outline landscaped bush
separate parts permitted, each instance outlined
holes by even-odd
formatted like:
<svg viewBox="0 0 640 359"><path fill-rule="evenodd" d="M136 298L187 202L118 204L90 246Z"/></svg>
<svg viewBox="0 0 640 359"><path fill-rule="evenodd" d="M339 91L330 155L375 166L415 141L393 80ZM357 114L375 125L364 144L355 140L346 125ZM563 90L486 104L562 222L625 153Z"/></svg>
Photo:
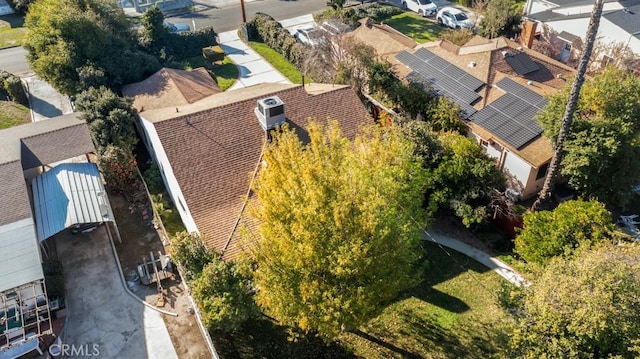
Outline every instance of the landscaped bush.
<svg viewBox="0 0 640 359"><path fill-rule="evenodd" d="M254 18L245 24L246 35L249 41L258 41L264 43L279 53L298 68L300 67L305 49L304 45L296 42L294 37L277 21L270 16L262 13L257 13Z"/></svg>
<svg viewBox="0 0 640 359"><path fill-rule="evenodd" d="M384 4L374 3L370 3L355 7L332 9L328 9L315 19L319 22L329 19L338 18L343 22L352 26L357 26L357 21L365 17L369 17L378 22L385 20L397 14L403 13L402 9L398 7Z"/></svg>
<svg viewBox="0 0 640 359"><path fill-rule="evenodd" d="M23 105L28 107L28 100L23 86L20 78L8 72L0 70L0 96L4 97L8 96L11 100L15 102Z"/></svg>
<svg viewBox="0 0 640 359"><path fill-rule="evenodd" d="M148 189L151 194L161 193L164 189L164 185L163 180L158 167L157 163L154 161L146 171L145 169L143 176Z"/></svg>
<svg viewBox="0 0 640 359"><path fill-rule="evenodd" d="M178 34L171 34L167 43L167 47L173 55L183 58L202 55L201 54L204 47L217 45L216 37L216 33L212 27L206 27L196 31L192 31Z"/></svg>
<svg viewBox="0 0 640 359"><path fill-rule="evenodd" d="M221 47L216 45L217 46L214 46L206 47L202 49L203 57L210 62L215 63L213 62L223 61L225 56L224 52Z"/></svg>

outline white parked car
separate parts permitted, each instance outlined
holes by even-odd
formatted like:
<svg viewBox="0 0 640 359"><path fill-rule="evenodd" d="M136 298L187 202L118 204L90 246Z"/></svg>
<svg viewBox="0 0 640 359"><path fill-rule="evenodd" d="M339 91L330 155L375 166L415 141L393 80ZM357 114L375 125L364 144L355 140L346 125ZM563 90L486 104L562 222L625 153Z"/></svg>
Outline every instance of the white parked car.
<svg viewBox="0 0 640 359"><path fill-rule="evenodd" d="M436 17L438 24L446 26L455 29L465 28L470 29L474 28L474 23L467 14L463 11L459 9L451 7L442 8L437 14Z"/></svg>
<svg viewBox="0 0 640 359"><path fill-rule="evenodd" d="M436 5L430 0L403 0L402 4L404 9L408 9L417 13L421 16L431 16L435 14L438 9Z"/></svg>
<svg viewBox="0 0 640 359"><path fill-rule="evenodd" d="M315 28L302 28L297 30L294 34L294 36L298 42L308 46L315 47L321 45L324 41L324 34L319 30Z"/></svg>

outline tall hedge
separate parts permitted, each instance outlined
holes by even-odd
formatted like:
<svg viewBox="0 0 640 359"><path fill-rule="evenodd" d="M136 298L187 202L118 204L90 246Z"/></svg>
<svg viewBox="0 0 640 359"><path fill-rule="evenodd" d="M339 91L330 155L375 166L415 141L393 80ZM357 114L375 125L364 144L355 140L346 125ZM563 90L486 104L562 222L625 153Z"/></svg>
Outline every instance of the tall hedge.
<svg viewBox="0 0 640 359"><path fill-rule="evenodd" d="M298 68L300 67L305 50L305 46L297 42L294 37L277 21L272 17L266 14L258 13L250 21L245 24L247 38L251 41L258 41L264 43L279 53Z"/></svg>

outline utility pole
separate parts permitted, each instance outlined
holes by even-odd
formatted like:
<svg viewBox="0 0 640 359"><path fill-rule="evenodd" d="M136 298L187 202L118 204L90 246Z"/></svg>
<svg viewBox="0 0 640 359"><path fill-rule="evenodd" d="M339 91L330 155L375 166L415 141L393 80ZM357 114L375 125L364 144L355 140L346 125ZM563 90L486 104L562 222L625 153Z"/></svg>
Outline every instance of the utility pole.
<svg viewBox="0 0 640 359"><path fill-rule="evenodd" d="M242 15L242 19L243 23L245 23L247 22L246 17L245 7L244 4L244 0L240 0Z"/></svg>

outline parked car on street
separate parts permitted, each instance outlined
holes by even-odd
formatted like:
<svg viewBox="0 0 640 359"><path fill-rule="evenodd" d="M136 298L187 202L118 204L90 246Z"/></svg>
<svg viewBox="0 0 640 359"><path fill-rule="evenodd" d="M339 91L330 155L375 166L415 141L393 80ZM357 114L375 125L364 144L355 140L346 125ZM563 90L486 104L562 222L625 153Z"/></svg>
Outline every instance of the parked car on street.
<svg viewBox="0 0 640 359"><path fill-rule="evenodd" d="M431 16L435 14L438 10L437 6L430 0L403 0L402 4L403 8L413 11L417 13L421 16Z"/></svg>
<svg viewBox="0 0 640 359"><path fill-rule="evenodd" d="M335 36L346 33L351 31L351 28L347 25L336 20L329 20L324 22L320 25L320 29L326 31L329 35L334 36Z"/></svg>
<svg viewBox="0 0 640 359"><path fill-rule="evenodd" d="M436 18L438 24L446 26L455 29L465 28L470 29L474 28L474 23L467 14L463 11L459 9L451 7L444 7L437 13Z"/></svg>
<svg viewBox="0 0 640 359"><path fill-rule="evenodd" d="M182 23L171 23L165 20L163 23L164 27L168 29L170 33L179 33L186 32L190 31L190 27L186 24Z"/></svg>
<svg viewBox="0 0 640 359"><path fill-rule="evenodd" d="M298 42L308 46L315 47L321 45L324 41L324 34L319 30L315 28L311 27L312 28L302 28L297 30L294 34L294 36Z"/></svg>

